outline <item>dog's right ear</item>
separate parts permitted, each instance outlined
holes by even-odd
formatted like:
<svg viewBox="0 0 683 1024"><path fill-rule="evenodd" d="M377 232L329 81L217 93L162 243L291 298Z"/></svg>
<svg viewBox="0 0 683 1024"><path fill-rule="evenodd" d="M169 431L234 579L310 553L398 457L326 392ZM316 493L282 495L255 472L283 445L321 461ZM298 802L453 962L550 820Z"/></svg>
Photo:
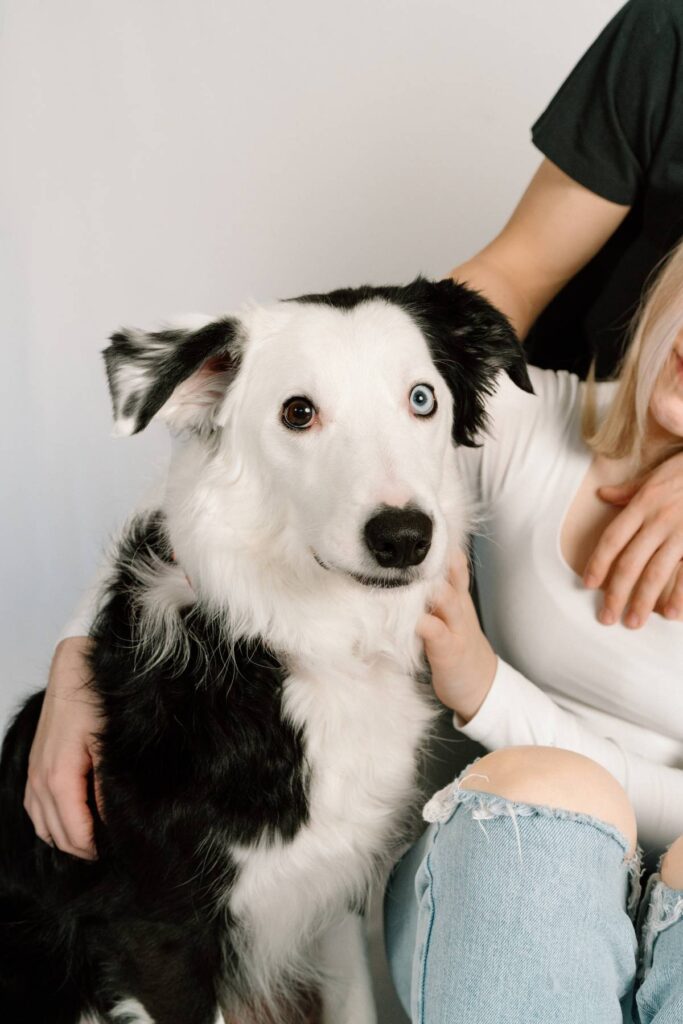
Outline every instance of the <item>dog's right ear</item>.
<svg viewBox="0 0 683 1024"><path fill-rule="evenodd" d="M197 329L171 328L151 333L125 328L110 337L111 343L103 353L115 417L115 433L119 436L132 435L142 430L157 413L175 430L191 429L201 432L213 429L217 412L238 369L244 338L243 326L239 320L227 317L211 321Z"/></svg>

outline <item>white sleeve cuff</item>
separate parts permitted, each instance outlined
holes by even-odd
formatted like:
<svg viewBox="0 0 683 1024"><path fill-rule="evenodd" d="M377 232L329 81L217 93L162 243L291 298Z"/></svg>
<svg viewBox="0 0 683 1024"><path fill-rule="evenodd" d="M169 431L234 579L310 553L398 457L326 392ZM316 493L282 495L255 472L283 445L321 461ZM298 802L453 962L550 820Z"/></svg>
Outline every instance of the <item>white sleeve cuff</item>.
<svg viewBox="0 0 683 1024"><path fill-rule="evenodd" d="M454 715L454 725L460 732L491 750L517 745L561 745L564 737L567 747L572 745L570 737L561 735L566 714L557 707L551 697L506 662L499 657L496 674L488 694L476 714L465 724Z"/></svg>
<svg viewBox="0 0 683 1024"><path fill-rule="evenodd" d="M488 694L475 716L464 725L454 716L454 726L466 736L477 741L490 751L510 746L548 746L565 748L591 758L604 766L624 785L626 774L625 755L617 743L590 730L575 715L556 704L552 697L529 680L521 673L499 658L497 673Z"/></svg>
<svg viewBox="0 0 683 1024"><path fill-rule="evenodd" d="M465 723L455 711L453 715L453 723L455 728L466 736L480 743L484 746L494 749L494 745L490 741L493 734L497 731L496 727L506 713L509 705L510 695L509 691L515 687L515 676L520 675L502 659L498 657L497 666L493 681L483 702L474 716Z"/></svg>

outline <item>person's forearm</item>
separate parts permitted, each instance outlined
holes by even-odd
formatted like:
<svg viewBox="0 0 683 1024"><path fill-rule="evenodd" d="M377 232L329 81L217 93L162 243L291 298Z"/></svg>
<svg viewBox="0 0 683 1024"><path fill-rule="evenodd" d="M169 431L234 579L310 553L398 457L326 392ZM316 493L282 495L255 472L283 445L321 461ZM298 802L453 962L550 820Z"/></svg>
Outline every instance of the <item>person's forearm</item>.
<svg viewBox="0 0 683 1024"><path fill-rule="evenodd" d="M476 255L453 269L449 276L481 292L510 319L520 339L524 339L535 320L555 295L600 249L628 213L629 206L616 204L593 193L576 182L547 159L542 162L509 220L500 233Z"/></svg>
<svg viewBox="0 0 683 1024"><path fill-rule="evenodd" d="M471 259L455 267L449 274L454 280L482 293L489 301L508 317L520 340L524 340L529 330L545 304L539 296L536 302L528 289L523 287L501 266L484 250Z"/></svg>

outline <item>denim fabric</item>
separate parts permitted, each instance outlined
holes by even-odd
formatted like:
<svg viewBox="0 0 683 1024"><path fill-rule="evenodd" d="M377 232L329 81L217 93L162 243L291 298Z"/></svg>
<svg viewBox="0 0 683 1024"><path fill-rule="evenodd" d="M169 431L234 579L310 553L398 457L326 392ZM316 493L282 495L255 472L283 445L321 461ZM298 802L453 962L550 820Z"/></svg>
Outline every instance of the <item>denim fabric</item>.
<svg viewBox="0 0 683 1024"><path fill-rule="evenodd" d="M586 815L514 802L476 790L461 790L456 782L431 800L424 812L431 825L393 871L385 901L385 931L388 955L397 991L414 1024L663 1024L683 1023L683 893L669 889L656 875L651 879L641 908L640 944L633 922L639 902L639 857L626 861L627 841L617 829ZM639 987L634 1007L634 993L638 969Z"/></svg>
<svg viewBox="0 0 683 1024"><path fill-rule="evenodd" d="M636 995L637 1009L636 1018L640 1024L680 1024L683 1020L683 907L683 891L670 889L656 873L649 879L641 912L642 922L640 934L642 952L639 974L640 984Z"/></svg>

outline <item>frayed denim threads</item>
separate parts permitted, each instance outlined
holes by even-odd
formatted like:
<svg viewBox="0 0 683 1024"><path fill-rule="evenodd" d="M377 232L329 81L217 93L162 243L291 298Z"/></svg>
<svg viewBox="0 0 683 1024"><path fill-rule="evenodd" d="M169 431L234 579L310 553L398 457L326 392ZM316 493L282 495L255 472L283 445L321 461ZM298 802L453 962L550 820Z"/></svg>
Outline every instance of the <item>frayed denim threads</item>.
<svg viewBox="0 0 683 1024"><path fill-rule="evenodd" d="M627 857L629 842L620 830L608 823L584 813L542 805L522 803L483 791L461 788L463 781L478 777L477 773L470 771L476 761L463 771L457 779L433 795L423 809L423 819L429 824L446 822L461 804L470 808L472 819L481 822L505 815L512 819L515 828L520 864L523 860L521 834L517 825L517 818L538 815L560 820L568 820L590 826L615 840L622 848L629 881L627 912L634 922L641 896L642 851L639 846L631 857Z"/></svg>

